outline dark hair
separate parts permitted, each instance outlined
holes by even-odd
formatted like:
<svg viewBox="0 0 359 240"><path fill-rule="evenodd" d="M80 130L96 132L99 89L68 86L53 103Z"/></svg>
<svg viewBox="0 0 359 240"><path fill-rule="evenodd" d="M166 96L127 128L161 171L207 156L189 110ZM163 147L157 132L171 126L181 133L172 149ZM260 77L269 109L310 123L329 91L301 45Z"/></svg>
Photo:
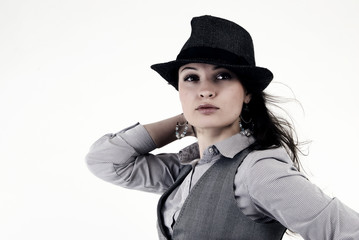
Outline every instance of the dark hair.
<svg viewBox="0 0 359 240"><path fill-rule="evenodd" d="M298 154L303 152L299 148L300 143L299 142L293 125L289 121L282 117L276 116L273 112L268 109L267 104L274 104L279 102L275 97L263 92L255 92L251 94L251 100L248 104L248 111L242 110L241 117L243 118L242 122L243 128L250 128L253 132L252 134L256 141L251 147L254 149L267 149L280 147L284 147L291 158L296 168L300 171L300 163Z"/></svg>

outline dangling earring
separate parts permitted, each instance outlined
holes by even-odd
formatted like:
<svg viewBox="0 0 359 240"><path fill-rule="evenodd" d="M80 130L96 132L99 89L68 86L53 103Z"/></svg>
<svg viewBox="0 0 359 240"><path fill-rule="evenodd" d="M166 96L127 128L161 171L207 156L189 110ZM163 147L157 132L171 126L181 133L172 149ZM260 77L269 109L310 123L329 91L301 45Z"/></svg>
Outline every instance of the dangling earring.
<svg viewBox="0 0 359 240"><path fill-rule="evenodd" d="M251 123L252 119L253 118L249 118L248 120L245 120L243 116L246 115L250 115L249 111L249 107L248 104L244 103L243 105L242 114L240 115L241 121L242 121L246 124L247 124Z"/></svg>
<svg viewBox="0 0 359 240"><path fill-rule="evenodd" d="M177 122L175 130L175 134L177 139L180 139L186 136L188 128L188 121L187 121L183 124L179 124L181 123ZM179 133L179 128L184 126L184 131L181 133Z"/></svg>
<svg viewBox="0 0 359 240"><path fill-rule="evenodd" d="M248 137L252 135L252 132L249 128L245 129L244 128L240 120L239 124L240 128L240 134L242 134L244 136Z"/></svg>
<svg viewBox="0 0 359 240"><path fill-rule="evenodd" d="M244 103L243 106L242 113L241 113L239 125L240 125L240 132L243 136L247 136L248 137L252 135L253 134L252 130L254 126L252 122L252 124L251 123L252 121L252 118L245 120L243 116L249 117L250 116L248 104ZM247 129L246 127L245 129L242 123L243 121L244 125L246 125ZM251 124L252 125L250 127L247 126L249 125Z"/></svg>

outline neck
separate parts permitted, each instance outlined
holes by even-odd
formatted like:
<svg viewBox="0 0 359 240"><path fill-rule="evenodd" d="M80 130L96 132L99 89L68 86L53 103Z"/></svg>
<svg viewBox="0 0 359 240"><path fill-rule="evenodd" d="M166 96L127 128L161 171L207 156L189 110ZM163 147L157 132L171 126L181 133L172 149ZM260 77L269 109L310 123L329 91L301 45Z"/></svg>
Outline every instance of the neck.
<svg viewBox="0 0 359 240"><path fill-rule="evenodd" d="M201 159L206 148L215 144L238 133L239 133L239 128L233 128L233 126L229 127L230 126L223 128L206 128L200 129L202 128L196 128L196 132L199 146L200 155Z"/></svg>

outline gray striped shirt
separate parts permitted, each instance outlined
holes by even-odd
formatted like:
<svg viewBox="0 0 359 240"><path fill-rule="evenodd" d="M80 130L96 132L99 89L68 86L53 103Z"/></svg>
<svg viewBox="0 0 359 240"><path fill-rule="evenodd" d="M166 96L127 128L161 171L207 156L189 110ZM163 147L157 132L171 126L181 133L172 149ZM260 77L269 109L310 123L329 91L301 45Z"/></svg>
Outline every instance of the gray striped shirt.
<svg viewBox="0 0 359 240"><path fill-rule="evenodd" d="M285 150L280 148L260 151L255 151L249 154L238 169L234 180L235 198L242 212L254 221L265 222L275 219L289 229L300 234L305 239L321 240L326 239L359 239L359 214L345 205L336 198L332 198L326 195L293 166L292 162ZM183 149L179 153L159 154L150 154L156 147L150 136L142 125L136 124L116 134L107 134L93 144L86 158L89 169L100 178L123 187L161 194L173 184L178 174L181 164L191 164L195 167L177 190L173 192L166 202L163 213L165 225L170 230L177 217L183 203L187 197L192 187L207 169L222 156L231 158L252 143L255 139L237 134L206 149L201 160L199 156L198 145L195 143Z"/></svg>

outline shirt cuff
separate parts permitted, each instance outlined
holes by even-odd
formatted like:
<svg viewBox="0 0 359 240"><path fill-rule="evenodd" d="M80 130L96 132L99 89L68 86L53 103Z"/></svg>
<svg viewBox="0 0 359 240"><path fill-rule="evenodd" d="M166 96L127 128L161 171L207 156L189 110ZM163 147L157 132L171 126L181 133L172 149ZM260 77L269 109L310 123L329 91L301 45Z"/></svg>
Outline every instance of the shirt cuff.
<svg viewBox="0 0 359 240"><path fill-rule="evenodd" d="M152 150L156 149L156 145L150 135L147 131L144 126L139 123L137 123L117 133L116 136L120 137L127 143L134 148L137 152L141 154L145 154L152 151Z"/></svg>

